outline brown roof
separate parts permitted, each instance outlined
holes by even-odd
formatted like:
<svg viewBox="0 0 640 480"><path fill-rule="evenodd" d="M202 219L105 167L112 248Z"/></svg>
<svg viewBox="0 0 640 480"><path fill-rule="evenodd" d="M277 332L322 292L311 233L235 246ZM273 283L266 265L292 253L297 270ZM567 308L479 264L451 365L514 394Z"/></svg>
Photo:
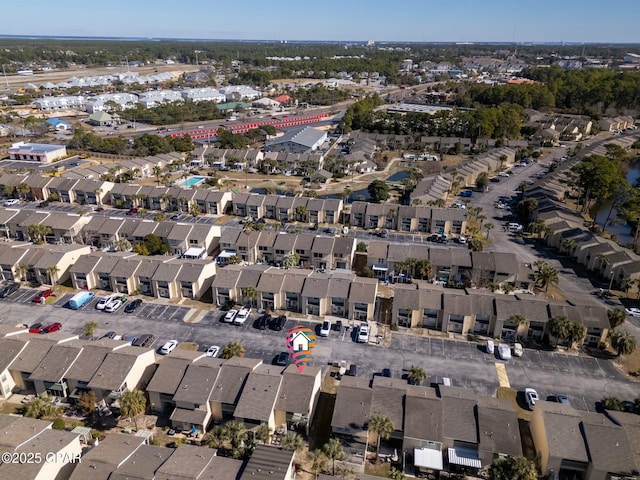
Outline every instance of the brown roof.
<svg viewBox="0 0 640 480"><path fill-rule="evenodd" d="M404 429L403 423L404 419L404 402L407 386L406 380L383 377L384 376L375 376L373 382L373 391L370 417L379 416L384 416L389 418L393 423L395 430L400 431Z"/></svg>
<svg viewBox="0 0 640 480"><path fill-rule="evenodd" d="M162 464L168 460L175 450L171 449L149 445L142 445L117 469L109 476L110 480L125 480L138 479L153 480L155 477L155 473Z"/></svg>
<svg viewBox="0 0 640 480"><path fill-rule="evenodd" d="M280 372L268 373L254 371L250 373L241 394L234 412L234 417L263 422L268 423L273 411L282 379Z"/></svg>
<svg viewBox="0 0 640 480"><path fill-rule="evenodd" d="M158 392L173 395L178 388L188 367L192 362L191 360L169 357L165 357L160 363L146 389L148 391Z"/></svg>
<svg viewBox="0 0 640 480"><path fill-rule="evenodd" d="M275 407L275 409L289 413L298 413L303 414L310 413L312 397L318 393L314 391L317 379L321 372L319 367L306 366L302 372L298 372L296 365L289 365L282 374L282 380Z"/></svg>
<svg viewBox="0 0 640 480"><path fill-rule="evenodd" d="M333 429L339 431L365 431L370 417L373 392L369 385L369 380L364 378L344 376L341 381L337 393L331 424Z"/></svg>
<svg viewBox="0 0 640 480"><path fill-rule="evenodd" d="M214 387L220 371L220 367L204 363L189 364L187 369L174 395L174 402L191 403L201 405L206 404Z"/></svg>
<svg viewBox="0 0 640 480"><path fill-rule="evenodd" d="M66 373L81 353L82 348L62 344L60 345L54 345L34 370L28 379L33 380L39 380L53 382L57 382L63 379Z"/></svg>
<svg viewBox="0 0 640 480"><path fill-rule="evenodd" d="M216 450L206 449L196 446L183 444L178 447L167 461L163 463L156 473L155 480L178 480L183 479L198 480L203 472L210 464L212 460L216 455Z"/></svg>

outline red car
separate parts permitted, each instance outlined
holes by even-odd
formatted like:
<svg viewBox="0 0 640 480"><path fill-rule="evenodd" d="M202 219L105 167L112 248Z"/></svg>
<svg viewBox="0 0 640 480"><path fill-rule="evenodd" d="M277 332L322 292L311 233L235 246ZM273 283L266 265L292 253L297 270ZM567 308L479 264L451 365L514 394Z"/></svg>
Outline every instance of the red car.
<svg viewBox="0 0 640 480"><path fill-rule="evenodd" d="M29 327L29 333L36 334L40 333L40 332L42 328L42 324L38 322L33 324Z"/></svg>
<svg viewBox="0 0 640 480"><path fill-rule="evenodd" d="M138 209L136 208L131 208L126 214L126 215L131 216L136 215L138 213Z"/></svg>
<svg viewBox="0 0 640 480"><path fill-rule="evenodd" d="M53 333L61 329L62 325L58 322L56 322L42 328L40 331L41 334Z"/></svg>
<svg viewBox="0 0 640 480"><path fill-rule="evenodd" d="M33 298L33 302L41 303L43 300L49 297L54 293L52 289L48 289L39 293Z"/></svg>

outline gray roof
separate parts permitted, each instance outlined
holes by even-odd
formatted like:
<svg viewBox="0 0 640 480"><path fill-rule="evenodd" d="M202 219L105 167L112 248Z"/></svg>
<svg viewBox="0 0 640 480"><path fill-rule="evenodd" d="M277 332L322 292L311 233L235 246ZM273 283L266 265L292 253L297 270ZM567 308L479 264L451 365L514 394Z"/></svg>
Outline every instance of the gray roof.
<svg viewBox="0 0 640 480"><path fill-rule="evenodd" d="M344 376L338 389L332 418L331 425L334 429L345 430L349 431L356 430L365 431L370 417L372 398L373 392L369 385L369 380L364 378L356 377Z"/></svg>
<svg viewBox="0 0 640 480"><path fill-rule="evenodd" d="M478 419L479 449L493 455L500 454L504 454L512 456L522 456L522 445L517 414L511 400L485 397L479 397L477 411Z"/></svg>
<svg viewBox="0 0 640 480"><path fill-rule="evenodd" d="M69 480L84 480L88 478L108 478L108 475L127 459L144 443L145 438L116 432L110 434L96 446L90 449L82 458L82 462L77 465ZM108 474L101 477L95 474L108 470Z"/></svg>
<svg viewBox="0 0 640 480"><path fill-rule="evenodd" d="M131 347L108 353L104 360L91 379L88 385L91 388L95 388L105 390L116 390L120 388L138 358L136 353L142 353L146 350L136 347Z"/></svg>
<svg viewBox="0 0 640 480"><path fill-rule="evenodd" d="M174 402L191 403L201 405L206 404L216 383L220 370L218 366L205 363L198 363L188 365L187 369L174 395Z"/></svg>
<svg viewBox="0 0 640 480"><path fill-rule="evenodd" d="M295 452L266 445L257 445L248 462L239 480L284 480L288 478L288 471L292 463Z"/></svg>
<svg viewBox="0 0 640 480"><path fill-rule="evenodd" d="M583 415L582 427L588 448L588 453L594 470L610 473L617 473L629 475L636 471L635 476L640 467L635 463L634 454L630 443L624 428L611 422L605 415L593 413Z"/></svg>
<svg viewBox="0 0 640 480"><path fill-rule="evenodd" d="M244 464L243 461L225 457L215 456L210 463L205 469L202 474L197 480L236 480L239 478L240 472Z"/></svg>
<svg viewBox="0 0 640 480"><path fill-rule="evenodd" d="M152 277L152 280L157 281L165 281L170 282L174 281L177 277L182 265L178 264L166 263L161 263L157 268Z"/></svg>
<svg viewBox="0 0 640 480"><path fill-rule="evenodd" d="M0 446L14 449L23 443L51 426L51 422L27 417L2 414L0 417Z"/></svg>
<svg viewBox="0 0 640 480"><path fill-rule="evenodd" d="M298 371L296 366L292 364L285 369L282 375L282 380L275 407L275 409L289 413L309 413L310 408L312 408L311 401L312 396L318 392L313 391L317 376L321 373L321 369L317 367L306 366L302 372Z"/></svg>
<svg viewBox="0 0 640 480"><path fill-rule="evenodd" d="M89 382L104 360L107 354L113 350L112 348L92 345L87 345L82 350L80 354L67 372L65 378L76 380L83 382Z"/></svg>
<svg viewBox="0 0 640 480"><path fill-rule="evenodd" d="M285 292L301 293L305 282L305 279L311 274L312 270L288 270L284 281L282 290Z"/></svg>
<svg viewBox="0 0 640 480"><path fill-rule="evenodd" d="M23 341L6 338L0 338L0 372L4 372L7 368L11 362L13 362L20 353L25 347L27 343Z"/></svg>
<svg viewBox="0 0 640 480"><path fill-rule="evenodd" d="M440 386L439 388L443 404L443 418L448 419L443 424L443 438L448 439L457 440L470 443L478 443L476 427L475 409L476 403L476 395L472 390L459 387L450 387Z"/></svg>
<svg viewBox="0 0 640 480"><path fill-rule="evenodd" d="M62 344L60 345L54 345L32 373L29 378L31 380L40 380L44 381L57 382L63 379L67 371L81 353L82 348Z"/></svg>
<svg viewBox="0 0 640 480"><path fill-rule="evenodd" d="M281 371L270 373L254 371L250 373L241 394L234 412L234 417L245 419L258 421L267 423L272 415L275 404L282 379Z"/></svg>
<svg viewBox="0 0 640 480"><path fill-rule="evenodd" d="M246 358L234 357L225 362L222 366L216 384L209 400L229 404L236 404L249 373L255 369L261 362L260 360Z"/></svg>
<svg viewBox="0 0 640 480"><path fill-rule="evenodd" d="M211 462L216 455L216 450L206 449L196 446L183 444L178 447L167 461L160 467L156 473L155 480L177 480L181 479L198 480L203 472Z"/></svg>
<svg viewBox="0 0 640 480"><path fill-rule="evenodd" d="M110 480L130 480L133 478L138 479L153 480L155 477L155 473L162 464L167 461L174 451L173 449L148 445L142 445L117 469L110 475Z"/></svg>
<svg viewBox="0 0 640 480"><path fill-rule="evenodd" d="M117 277L130 278L135 275L137 269L140 265L142 263L141 260L133 258L135 259L120 259L114 268L111 272L111 276Z"/></svg>
<svg viewBox="0 0 640 480"><path fill-rule="evenodd" d="M309 297L325 298L328 294L331 275L324 273L320 273L314 272L306 278L302 292L302 295Z"/></svg>
<svg viewBox="0 0 640 480"><path fill-rule="evenodd" d="M376 279L362 278L355 278L351 283L349 293L349 302L366 303L374 303L376 297L378 282Z"/></svg>
<svg viewBox="0 0 640 480"><path fill-rule="evenodd" d="M266 271L261 274L260 279L257 286L257 290L261 292L280 293L285 280L287 271L273 268Z"/></svg>
<svg viewBox="0 0 640 480"><path fill-rule="evenodd" d="M442 442L442 425L444 420L442 410L442 402L433 388L413 386L407 386L405 404L404 425L404 437Z"/></svg>
<svg viewBox="0 0 640 480"><path fill-rule="evenodd" d="M549 450L555 457L573 461L584 462L588 462L588 456L584 440L580 429L581 417L579 413L569 406L540 400L536 404L536 409L541 409Z"/></svg>
<svg viewBox="0 0 640 480"><path fill-rule="evenodd" d="M213 287L226 288L235 288L237 285L241 274L241 270L228 266L224 268L218 268L217 272L212 284Z"/></svg>
<svg viewBox="0 0 640 480"><path fill-rule="evenodd" d="M192 362L191 360L178 358L164 357L160 363L146 389L148 391L158 392L173 395L178 388L188 367Z"/></svg>
<svg viewBox="0 0 640 480"><path fill-rule="evenodd" d="M29 373L33 372L52 347L55 345L55 342L49 341L45 339L35 338L37 339L30 340L27 345L19 354L9 367L10 370Z"/></svg>
<svg viewBox="0 0 640 480"><path fill-rule="evenodd" d="M404 411L404 403L407 386L406 380L383 377L384 376L375 376L373 382L373 391L371 407L371 417L378 416L384 416L389 418L392 422L395 430L399 431L403 431Z"/></svg>

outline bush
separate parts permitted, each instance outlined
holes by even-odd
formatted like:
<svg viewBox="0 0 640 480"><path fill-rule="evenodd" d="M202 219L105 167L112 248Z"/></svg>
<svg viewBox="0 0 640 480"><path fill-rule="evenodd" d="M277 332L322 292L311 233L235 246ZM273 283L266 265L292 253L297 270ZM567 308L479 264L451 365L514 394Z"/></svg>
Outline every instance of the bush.
<svg viewBox="0 0 640 480"><path fill-rule="evenodd" d="M398 331L399 329L399 328L397 324L393 324L390 326L390 330L393 331Z"/></svg>
<svg viewBox="0 0 640 480"><path fill-rule="evenodd" d="M65 430L66 425L63 419L61 418L57 418L53 421L52 428L52 429L57 430Z"/></svg>

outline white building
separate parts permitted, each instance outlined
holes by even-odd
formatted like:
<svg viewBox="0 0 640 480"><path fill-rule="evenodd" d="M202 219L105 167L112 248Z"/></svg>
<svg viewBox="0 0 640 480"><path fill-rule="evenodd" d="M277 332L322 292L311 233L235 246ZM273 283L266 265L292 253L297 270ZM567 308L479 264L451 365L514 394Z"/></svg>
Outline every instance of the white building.
<svg viewBox="0 0 640 480"><path fill-rule="evenodd" d="M45 144L18 142L13 144L8 150L11 160L20 160L35 161L45 163L50 163L56 159L66 157L67 155L66 147L63 145Z"/></svg>
<svg viewBox="0 0 640 480"><path fill-rule="evenodd" d="M108 107L105 107L105 104L110 101L114 102L119 105L123 109L133 108L137 102L138 104L138 96L134 94L124 93L114 93L112 94L102 94L88 99L86 107L86 111L90 113L108 110Z"/></svg>
<svg viewBox="0 0 640 480"><path fill-rule="evenodd" d="M250 87L243 85L238 85L234 86L227 86L220 89L220 93L224 94L227 100L229 101L233 100L234 94L240 99L245 100L253 100L261 97L262 93Z"/></svg>
<svg viewBox="0 0 640 480"><path fill-rule="evenodd" d="M75 108L84 109L86 105L86 98L82 96L62 96L56 97L51 96L38 99L34 101L35 107L39 110L53 110Z"/></svg>
<svg viewBox="0 0 640 480"><path fill-rule="evenodd" d="M180 92L171 90L154 90L140 94L138 99L138 103L142 104L146 108L151 108L164 103L169 103L183 100L183 97Z"/></svg>
<svg viewBox="0 0 640 480"><path fill-rule="evenodd" d="M327 138L327 132L316 129L312 127L305 127L305 128L289 131L282 136L274 139L268 140L266 144L267 151L294 153L307 153L319 149Z"/></svg>
<svg viewBox="0 0 640 480"><path fill-rule="evenodd" d="M209 87L199 88L186 89L181 91L181 96L186 100L190 100L194 102L203 101L212 101L218 103L224 102L226 100L226 96L222 93L216 89Z"/></svg>

